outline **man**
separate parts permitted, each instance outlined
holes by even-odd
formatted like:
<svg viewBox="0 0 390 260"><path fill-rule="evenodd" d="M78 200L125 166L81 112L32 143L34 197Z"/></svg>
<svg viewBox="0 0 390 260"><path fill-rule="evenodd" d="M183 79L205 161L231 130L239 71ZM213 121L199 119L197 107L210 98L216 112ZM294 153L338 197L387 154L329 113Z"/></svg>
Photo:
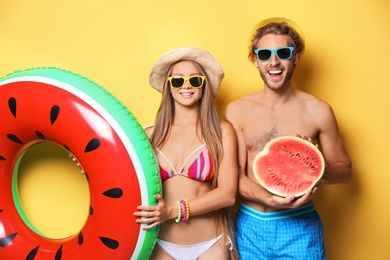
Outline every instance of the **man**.
<svg viewBox="0 0 390 260"><path fill-rule="evenodd" d="M303 39L297 26L289 20L272 19L261 23L261 27L256 30L251 41L249 58L258 70L264 83L264 88L257 92L239 99L229 104L226 111L226 115L233 125L237 133L239 148L239 168L240 172L239 189L241 201L236 220L236 233L237 245L241 259L326 259L323 241L323 234L322 223L311 201L316 187L298 199L291 195L284 198L275 196L268 192L257 183L252 170L252 166L254 158L267 142L276 137L289 135L294 136L298 135L318 145L324 156L327 166L319 184L330 184L346 182L351 178L351 162L340 137L336 120L332 109L327 103L293 87L291 79L295 68L304 49Z"/></svg>

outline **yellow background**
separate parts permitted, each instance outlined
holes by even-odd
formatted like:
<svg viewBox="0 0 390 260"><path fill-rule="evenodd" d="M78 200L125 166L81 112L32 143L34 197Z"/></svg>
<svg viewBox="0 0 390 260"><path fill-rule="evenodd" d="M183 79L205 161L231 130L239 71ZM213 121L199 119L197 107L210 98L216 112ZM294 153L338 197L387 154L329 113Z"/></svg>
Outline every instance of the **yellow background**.
<svg viewBox="0 0 390 260"><path fill-rule="evenodd" d="M87 180L85 174L81 173L80 168L70 159L67 151L58 145L50 142L43 142L29 147L23 156L18 171L18 192L20 201L24 211L20 213L22 217L25 213L25 218L31 223L29 227L45 237L52 238L64 238L78 233L85 223L88 217L90 201L90 192Z"/></svg>
<svg viewBox="0 0 390 260"><path fill-rule="evenodd" d="M331 0L325 1L303 0L266 1L262 0L222 1L147 0L143 1L125 0L43 1L11 0L1 0L0 11L0 76L20 69L51 66L66 69L90 78L110 91L128 107L142 124L152 123L160 100L160 94L148 86L148 74L155 60L166 51L180 46L193 45L207 49L221 62L226 74L217 102L222 111L230 101L262 88L262 83L255 69L247 60L246 46L249 32L254 24L263 19L276 16L289 18L299 24L305 33L307 49L297 69L294 82L297 87L327 101L334 109L346 147L353 161L353 180L347 184L321 187L316 195L316 204L324 223L327 252L329 260L348 259L390 259L389 243L390 239L390 208L387 200L390 196L389 160L390 100L389 66L390 60L390 2L386 0Z"/></svg>

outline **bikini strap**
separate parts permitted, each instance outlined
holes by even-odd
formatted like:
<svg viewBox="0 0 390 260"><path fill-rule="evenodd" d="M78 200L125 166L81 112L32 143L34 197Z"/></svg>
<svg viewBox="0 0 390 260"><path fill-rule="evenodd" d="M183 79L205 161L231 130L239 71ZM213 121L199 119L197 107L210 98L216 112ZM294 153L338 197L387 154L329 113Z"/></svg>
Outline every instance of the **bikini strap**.
<svg viewBox="0 0 390 260"><path fill-rule="evenodd" d="M173 166L169 160L162 151L158 148L156 148L156 150L165 160L171 168L176 176L177 173L176 170Z"/></svg>
<svg viewBox="0 0 390 260"><path fill-rule="evenodd" d="M181 171L183 170L185 165L191 156L195 154L197 152L202 149L207 145L205 144L203 144L197 148L191 153L190 153L184 161L182 167L181 167L179 172L183 172Z"/></svg>
<svg viewBox="0 0 390 260"><path fill-rule="evenodd" d="M181 167L179 173L181 173L184 168L185 164L186 164L190 157L200 150L204 148L206 145L207 144L203 144L197 148L192 152L188 155ZM176 176L178 173L170 161L165 155L159 148L156 148L156 150L165 160L171 168Z"/></svg>

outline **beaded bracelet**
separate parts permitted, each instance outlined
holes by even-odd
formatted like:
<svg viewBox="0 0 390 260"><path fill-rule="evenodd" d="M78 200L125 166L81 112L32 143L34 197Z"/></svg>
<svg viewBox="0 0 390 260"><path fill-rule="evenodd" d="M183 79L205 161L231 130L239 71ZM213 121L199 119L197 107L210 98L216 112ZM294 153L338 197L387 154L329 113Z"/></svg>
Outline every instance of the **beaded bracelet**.
<svg viewBox="0 0 390 260"><path fill-rule="evenodd" d="M188 221L190 213L189 205L188 200L184 199L186 200L181 200L180 203L182 204L183 208L183 215L181 219L181 221Z"/></svg>
<svg viewBox="0 0 390 260"><path fill-rule="evenodd" d="M186 221L188 221L190 214L190 209L188 200L184 200L186 205Z"/></svg>
<svg viewBox="0 0 390 260"><path fill-rule="evenodd" d="M181 220L182 222L186 221L186 211L187 213L186 207L187 209L186 204L184 200L180 200L180 202L182 206L183 210L183 214Z"/></svg>
<svg viewBox="0 0 390 260"><path fill-rule="evenodd" d="M178 207L178 215L176 219L175 220L176 223L180 223L179 222L181 218L181 204L178 200L176 203Z"/></svg>

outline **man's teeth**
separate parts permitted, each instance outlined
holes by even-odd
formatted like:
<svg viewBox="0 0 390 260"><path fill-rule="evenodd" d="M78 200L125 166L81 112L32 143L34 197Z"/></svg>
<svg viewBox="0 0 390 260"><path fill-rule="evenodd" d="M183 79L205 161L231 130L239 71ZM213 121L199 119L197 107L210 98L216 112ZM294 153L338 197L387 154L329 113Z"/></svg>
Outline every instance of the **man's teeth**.
<svg viewBox="0 0 390 260"><path fill-rule="evenodd" d="M270 73L268 74L278 74L282 73L282 70L273 70L268 72Z"/></svg>

